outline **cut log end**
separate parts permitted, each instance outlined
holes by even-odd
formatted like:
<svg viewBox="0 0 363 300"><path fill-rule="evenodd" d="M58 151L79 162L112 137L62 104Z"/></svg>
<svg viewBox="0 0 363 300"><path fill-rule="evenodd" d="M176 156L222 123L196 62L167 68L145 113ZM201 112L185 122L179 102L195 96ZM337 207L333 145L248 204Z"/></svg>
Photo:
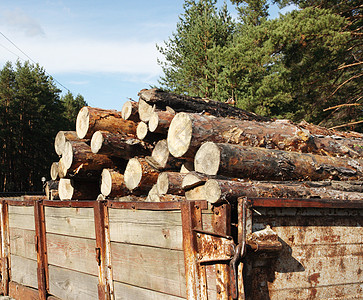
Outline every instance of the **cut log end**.
<svg viewBox="0 0 363 300"><path fill-rule="evenodd" d="M91 151L94 153L98 153L98 152L101 148L103 144L104 139L101 131L98 131L94 133L91 140Z"/></svg>
<svg viewBox="0 0 363 300"><path fill-rule="evenodd" d="M150 132L154 132L157 128L159 124L159 117L157 113L155 112L153 112L150 117L148 125L149 127Z"/></svg>
<svg viewBox="0 0 363 300"><path fill-rule="evenodd" d="M138 108L139 116L140 120L144 122L148 122L151 116L151 115L155 110L155 108L154 107L150 105L146 102L144 100L140 99Z"/></svg>
<svg viewBox="0 0 363 300"><path fill-rule="evenodd" d="M159 195L163 195L168 193L169 186L169 182L168 175L166 172L159 174L157 181L157 187L159 194Z"/></svg>
<svg viewBox="0 0 363 300"><path fill-rule="evenodd" d="M88 131L89 127L89 114L88 107L83 107L79 112L77 116L76 123L76 131L79 138L82 139L85 137Z"/></svg>
<svg viewBox="0 0 363 300"><path fill-rule="evenodd" d="M204 190L206 200L212 204L217 203L219 200L220 202L221 194L221 189L217 181L213 179L211 179L206 182L204 186L205 187Z"/></svg>
<svg viewBox="0 0 363 300"><path fill-rule="evenodd" d="M142 140L147 136L148 130L148 125L144 122L140 122L137 127L136 134L138 139Z"/></svg>
<svg viewBox="0 0 363 300"><path fill-rule="evenodd" d="M65 141L66 143L66 139L64 135L63 131L59 131L56 136L55 139L54 145L57 155L61 156L63 152Z"/></svg>
<svg viewBox="0 0 363 300"><path fill-rule="evenodd" d="M73 150L72 145L70 142L66 142L64 148L63 155L61 159L62 167L63 170L67 170L71 167L73 160Z"/></svg>
<svg viewBox="0 0 363 300"><path fill-rule="evenodd" d="M59 163L57 162L53 162L51 166L50 171L51 179L53 180L57 180L59 177L59 166L58 168Z"/></svg>
<svg viewBox="0 0 363 300"><path fill-rule="evenodd" d="M206 142L200 147L195 156L194 165L195 171L209 175L216 175L218 172L219 167L220 163L220 151L217 145L216 145L212 142Z"/></svg>
<svg viewBox="0 0 363 300"><path fill-rule="evenodd" d="M59 196L61 200L71 200L73 196L74 192L74 188L72 184L72 180L70 179L61 178L59 182L58 190L59 192Z"/></svg>
<svg viewBox="0 0 363 300"><path fill-rule="evenodd" d="M105 169L102 171L101 178L101 184L100 186L101 194L105 196L111 195L110 194L112 190L112 178L109 169Z"/></svg>
<svg viewBox="0 0 363 300"><path fill-rule="evenodd" d="M161 140L157 142L153 150L152 154L152 158L163 168L166 166L169 156L169 152L166 140Z"/></svg>
<svg viewBox="0 0 363 300"><path fill-rule="evenodd" d="M126 167L124 174L125 184L128 189L132 190L136 188L139 184L142 178L142 169L141 165L137 159L135 158L131 158L133 159L130 159Z"/></svg>
<svg viewBox="0 0 363 300"><path fill-rule="evenodd" d="M192 122L187 113L178 113L171 122L167 138L168 148L171 154L175 157L181 157L188 151L190 144L192 136Z"/></svg>
<svg viewBox="0 0 363 300"><path fill-rule="evenodd" d="M123 119L127 120L131 118L134 114L134 110L135 111L137 107L137 103L136 103L132 101L127 101L123 106L121 111L121 115Z"/></svg>

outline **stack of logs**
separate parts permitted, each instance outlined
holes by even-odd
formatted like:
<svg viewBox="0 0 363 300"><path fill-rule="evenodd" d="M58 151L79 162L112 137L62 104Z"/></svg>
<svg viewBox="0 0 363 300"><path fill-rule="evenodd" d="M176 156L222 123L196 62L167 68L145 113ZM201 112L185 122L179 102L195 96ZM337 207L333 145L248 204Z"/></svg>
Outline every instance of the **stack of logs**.
<svg viewBox="0 0 363 300"><path fill-rule="evenodd" d="M118 199L122 201L159 201L207 200L211 203L231 202L241 196L252 197L295 198L322 198L352 200L361 200L363 195L362 177L363 173L363 135L359 133L334 131L304 122L295 124L287 120L272 120L241 110L228 104L207 99L175 95L156 89L140 90L138 102L130 101L125 103L121 111L84 107L79 112L76 122L76 131L60 131L55 138L55 150L61 159L50 167L52 181L59 182L57 191L50 187L49 198L65 200Z"/></svg>

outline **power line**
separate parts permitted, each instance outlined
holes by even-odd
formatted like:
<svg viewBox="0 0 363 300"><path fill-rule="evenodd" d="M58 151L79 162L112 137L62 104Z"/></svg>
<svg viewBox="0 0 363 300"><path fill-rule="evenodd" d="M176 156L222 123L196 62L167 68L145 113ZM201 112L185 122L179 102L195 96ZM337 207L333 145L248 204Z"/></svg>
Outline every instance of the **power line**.
<svg viewBox="0 0 363 300"><path fill-rule="evenodd" d="M36 62L29 56L23 51L13 42L6 36L0 31L0 34L9 42L19 51L24 55L31 61L35 64L39 64ZM44 69L44 71L48 76L52 77L53 80L58 83L58 84L69 92L71 91L61 83L53 76L50 74ZM25 60L20 57L16 54L8 49L4 46L0 44L2 47L11 53L15 55L20 59Z"/></svg>

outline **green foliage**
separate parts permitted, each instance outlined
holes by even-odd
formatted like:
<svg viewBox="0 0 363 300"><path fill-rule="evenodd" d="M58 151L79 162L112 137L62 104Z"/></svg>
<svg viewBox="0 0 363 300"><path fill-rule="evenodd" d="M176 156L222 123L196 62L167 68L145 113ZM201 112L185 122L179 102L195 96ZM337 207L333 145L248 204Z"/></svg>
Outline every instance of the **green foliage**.
<svg viewBox="0 0 363 300"><path fill-rule="evenodd" d="M74 130L75 126L76 119L79 111L83 106L87 106L87 104L83 96L79 94L74 98L73 94L69 91L68 92L68 93L60 98L63 105L63 116L67 122L66 121L65 127L61 130Z"/></svg>
<svg viewBox="0 0 363 300"><path fill-rule="evenodd" d="M14 67L8 61L0 72L0 172L0 191L41 191L41 177L48 177L50 164L56 160L54 148L54 138L58 131L70 127L70 122L67 118L67 109L72 112L72 100L61 100L59 95L61 91L56 86L53 81L40 66L31 64L27 62L23 64L17 62Z"/></svg>

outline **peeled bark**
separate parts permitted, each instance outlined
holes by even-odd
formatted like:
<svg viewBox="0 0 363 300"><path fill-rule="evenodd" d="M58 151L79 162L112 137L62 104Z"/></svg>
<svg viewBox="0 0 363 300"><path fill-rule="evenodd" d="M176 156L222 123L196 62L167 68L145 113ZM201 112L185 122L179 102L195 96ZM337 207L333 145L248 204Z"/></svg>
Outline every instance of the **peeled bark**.
<svg viewBox="0 0 363 300"><path fill-rule="evenodd" d="M130 194L130 190L126 187L124 179L124 175L116 170L110 169L105 169L102 171L101 178L101 182L100 189L102 194L107 197L107 196L111 198L118 197L126 196L126 195Z"/></svg>
<svg viewBox="0 0 363 300"><path fill-rule="evenodd" d="M358 159L322 156L305 153L289 152L285 151L248 147L237 145L206 142L200 148L196 154L195 159L195 171L210 175L214 175L218 174L232 177L245 178L256 180L322 180L326 179L345 180L354 180L362 178L363 172L363 161Z"/></svg>
<svg viewBox="0 0 363 300"><path fill-rule="evenodd" d="M148 155L151 153L150 146L144 142L133 137L123 134L118 134L112 133L105 131L98 131L93 134L91 141L91 148L92 152L109 156L114 156L119 157L125 159L129 159L137 155L142 156Z"/></svg>
<svg viewBox="0 0 363 300"><path fill-rule="evenodd" d="M182 188L182 184L183 180L186 175L187 174L182 174L178 172L162 172L158 177L157 182L157 186L159 195L169 194L180 195L184 195L185 193L184 189Z"/></svg>
<svg viewBox="0 0 363 300"><path fill-rule="evenodd" d="M183 111L188 112L206 113L221 117L231 117L246 120L250 120L265 121L270 119L243 110L223 102L203 98L186 96L187 95L178 95L166 92L156 88L151 89L144 89L139 92L140 100L146 101L149 105L155 105L157 109L165 110L167 106L171 107L174 111L179 112Z"/></svg>
<svg viewBox="0 0 363 300"><path fill-rule="evenodd" d="M138 110L138 103L133 101L127 101L123 106L121 111L121 115L123 119L133 121L137 123L141 121L140 120Z"/></svg>
<svg viewBox="0 0 363 300"><path fill-rule="evenodd" d="M176 114L171 113L167 111L156 111L151 114L148 125L150 133L151 132L161 133L167 135L168 130L171 122L175 115Z"/></svg>
<svg viewBox="0 0 363 300"><path fill-rule="evenodd" d="M133 158L129 160L124 173L124 178L126 187L134 193L138 193L140 194L148 192L157 181L157 179L159 172L150 165L145 159L141 158Z"/></svg>
<svg viewBox="0 0 363 300"><path fill-rule="evenodd" d="M207 181L204 187L205 199L212 204L220 203L226 201L236 201L238 197L265 198L286 198L295 199L300 198L305 199L314 198L343 200L361 200L363 196L363 193L351 192L347 192L338 190L322 188L315 188L309 187L302 182L278 182L238 181L220 180L212 179Z"/></svg>
<svg viewBox="0 0 363 300"><path fill-rule="evenodd" d="M248 146L316 154L332 156L347 156L357 158L363 156L363 140L342 138L338 139L331 136L320 136L314 135L304 128L285 120L277 120L273 122L260 122L244 120L237 120L225 118L218 118L196 114L178 113L171 122L167 138L169 151L174 157L189 158L193 158L197 150L203 142L210 141L218 143L224 143L237 144Z"/></svg>
<svg viewBox="0 0 363 300"><path fill-rule="evenodd" d="M59 196L61 200L96 200L100 192L99 189L99 185L95 182L89 181L83 182L79 182L71 179L61 178L59 182L58 193L59 191Z"/></svg>
<svg viewBox="0 0 363 300"><path fill-rule="evenodd" d="M112 133L136 134L136 126L135 122L128 120L122 118L121 112L114 110L108 110L90 107L83 107L79 112L77 117L76 124L76 130L77 134L80 139L87 138L85 139L90 139L95 132L99 130L108 131Z"/></svg>
<svg viewBox="0 0 363 300"><path fill-rule="evenodd" d="M79 140L76 131L59 131L56 136L55 138L54 145L56 153L60 156L62 155L64 150L65 144L68 141L74 141Z"/></svg>

